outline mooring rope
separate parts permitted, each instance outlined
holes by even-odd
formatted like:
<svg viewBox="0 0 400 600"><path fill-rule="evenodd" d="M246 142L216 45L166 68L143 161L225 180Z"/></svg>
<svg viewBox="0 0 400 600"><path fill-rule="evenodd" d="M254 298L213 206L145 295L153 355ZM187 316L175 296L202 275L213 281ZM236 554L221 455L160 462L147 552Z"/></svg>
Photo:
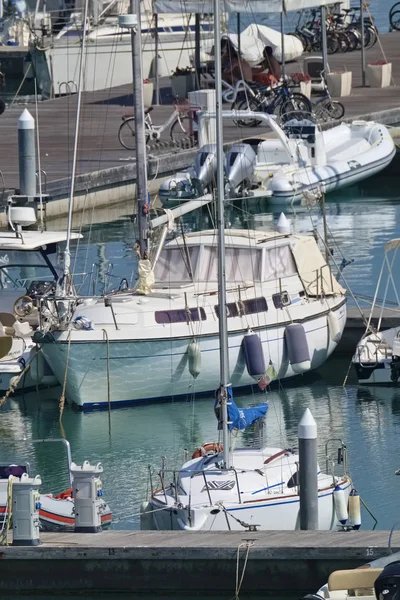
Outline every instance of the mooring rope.
<svg viewBox="0 0 400 600"><path fill-rule="evenodd" d="M65 438L65 432L62 424L62 420L65 404L65 394L67 381L67 377L69 364L70 351L71 339L71 335L72 329L69 330L68 339L67 354L66 359L66 363L64 377L62 392L59 402L59 422L62 436Z"/></svg>
<svg viewBox="0 0 400 600"><path fill-rule="evenodd" d="M255 542L251 540L247 540L239 544L237 550L236 576L235 600L239 600L239 594L243 581L247 565L249 553L251 548L253 547ZM240 552L241 548L246 548L246 552L244 560L244 563L241 575L239 581L239 572Z"/></svg>

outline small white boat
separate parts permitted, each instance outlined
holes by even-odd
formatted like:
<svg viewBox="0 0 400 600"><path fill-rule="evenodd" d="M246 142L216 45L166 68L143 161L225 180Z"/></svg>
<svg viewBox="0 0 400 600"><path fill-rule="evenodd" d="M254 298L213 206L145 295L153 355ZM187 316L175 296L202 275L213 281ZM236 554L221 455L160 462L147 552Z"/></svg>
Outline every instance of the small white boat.
<svg viewBox="0 0 400 600"><path fill-rule="evenodd" d="M12 386L18 389L27 389L42 385L57 385L57 380L36 345L32 340L32 335L39 325L40 318L38 311L40 296L54 292L60 273L57 263L57 246L66 240L66 232L50 232L24 231L23 235L13 231L1 231L0 237L0 391L6 391ZM72 234L74 239L81 237L77 234ZM30 365L29 369L25 371L26 365Z"/></svg>
<svg viewBox="0 0 400 600"><path fill-rule="evenodd" d="M298 472L299 456L295 451L272 447L259 449L249 448L236 449L231 454L231 468L226 470L220 467L223 461L221 444L211 443L194 452L192 459L185 463L179 471L172 474L162 469L160 473L161 488L152 492L148 509L153 511L153 528L164 530L204 531L231 530L245 531L247 525L266 530L299 530L299 489ZM318 529L323 530L336 529L348 522L347 504L352 488L351 480L345 473L338 477L318 471ZM171 485L165 486L163 481L174 481Z"/></svg>
<svg viewBox="0 0 400 600"><path fill-rule="evenodd" d="M396 256L400 245L400 239L393 239L385 244L383 261L365 333L359 342L352 360L356 371L359 383L375 385L377 384L398 385L400 378L400 325L385 330L381 330L382 323L385 307L388 301L389 290L393 287L394 297L397 301L397 312L400 308L400 301L395 285L395 278L396 272L394 268ZM376 305L380 290L384 293L382 305L377 310ZM373 325L373 316L378 316L378 322L375 328ZM383 274L387 269L387 280L383 283ZM390 260L387 256L391 254Z"/></svg>
<svg viewBox="0 0 400 600"><path fill-rule="evenodd" d="M257 137L234 144L226 154L225 165L225 196L230 199L248 197L267 197L270 203L301 201L307 192L326 193L352 185L381 171L389 164L395 155L395 145L385 126L376 122L354 121L350 124L344 124L321 132L311 118L291 118L280 127L270 114L232 111L224 113L224 116L245 121L249 119L267 122L275 134L273 138L264 139ZM204 196L215 188L215 145L207 144L200 148L193 167L166 180L161 186L159 192L160 199L164 205Z"/></svg>

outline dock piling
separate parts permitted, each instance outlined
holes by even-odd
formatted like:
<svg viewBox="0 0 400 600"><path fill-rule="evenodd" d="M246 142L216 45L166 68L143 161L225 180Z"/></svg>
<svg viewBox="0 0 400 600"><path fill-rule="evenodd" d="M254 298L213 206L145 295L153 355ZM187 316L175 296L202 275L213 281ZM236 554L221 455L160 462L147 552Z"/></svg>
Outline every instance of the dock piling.
<svg viewBox="0 0 400 600"><path fill-rule="evenodd" d="M20 194L32 198L36 196L36 158L35 135L35 120L26 108L18 119L18 143L19 165L19 176Z"/></svg>
<svg viewBox="0 0 400 600"><path fill-rule="evenodd" d="M318 530L318 475L317 452L317 426L310 410L307 407L298 425L299 455L300 511L300 530Z"/></svg>

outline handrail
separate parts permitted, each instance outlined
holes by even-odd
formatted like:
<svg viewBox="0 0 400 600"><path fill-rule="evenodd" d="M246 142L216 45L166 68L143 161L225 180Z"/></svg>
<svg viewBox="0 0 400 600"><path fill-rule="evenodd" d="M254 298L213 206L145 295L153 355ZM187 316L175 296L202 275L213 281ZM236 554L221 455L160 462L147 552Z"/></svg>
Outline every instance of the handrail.
<svg viewBox="0 0 400 600"><path fill-rule="evenodd" d="M0 444L10 444L23 443L27 444L44 443L63 443L66 447L68 468L68 472L70 487L72 487L73 481L71 470L71 466L72 462L71 453L70 443L66 439L62 438L38 439L34 439L32 440L25 438L21 439L0 439Z"/></svg>

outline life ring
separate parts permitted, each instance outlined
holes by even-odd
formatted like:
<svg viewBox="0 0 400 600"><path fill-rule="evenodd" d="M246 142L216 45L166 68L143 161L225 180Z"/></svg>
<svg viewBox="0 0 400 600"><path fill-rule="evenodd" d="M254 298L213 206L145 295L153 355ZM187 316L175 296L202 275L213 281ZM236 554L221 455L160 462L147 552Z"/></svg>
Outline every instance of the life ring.
<svg viewBox="0 0 400 600"><path fill-rule="evenodd" d="M205 456L209 454L217 454L223 451L223 443L213 442L204 444L199 448L196 448L192 456L192 459L200 458Z"/></svg>

